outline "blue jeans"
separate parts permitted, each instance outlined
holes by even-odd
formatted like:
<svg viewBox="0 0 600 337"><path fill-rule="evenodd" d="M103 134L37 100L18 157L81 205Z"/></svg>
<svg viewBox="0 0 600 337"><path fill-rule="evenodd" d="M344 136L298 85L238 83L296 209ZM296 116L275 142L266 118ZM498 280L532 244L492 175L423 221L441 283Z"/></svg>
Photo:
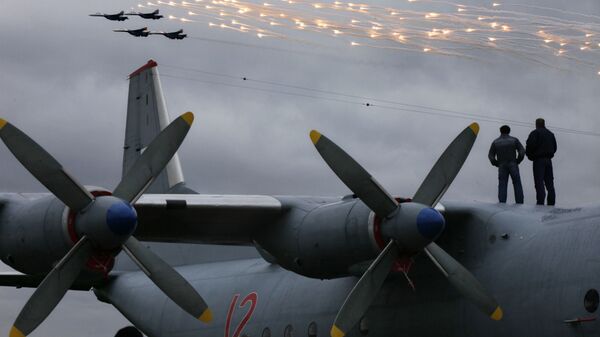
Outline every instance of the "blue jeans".
<svg viewBox="0 0 600 337"><path fill-rule="evenodd" d="M507 163L499 164L498 171L498 177L499 181L498 188L498 198L500 203L506 203L507 197L507 190L508 180L509 174L512 181L515 195L515 202L518 204L522 204L524 200L523 191L520 176L518 165L516 162L511 162Z"/></svg>
<svg viewBox="0 0 600 337"><path fill-rule="evenodd" d="M555 192L553 178L553 170L552 163L550 158L539 158L534 160L533 161L533 165L534 181L536 192L536 200L538 205L544 205L546 195L545 190L547 190L547 205L555 205Z"/></svg>

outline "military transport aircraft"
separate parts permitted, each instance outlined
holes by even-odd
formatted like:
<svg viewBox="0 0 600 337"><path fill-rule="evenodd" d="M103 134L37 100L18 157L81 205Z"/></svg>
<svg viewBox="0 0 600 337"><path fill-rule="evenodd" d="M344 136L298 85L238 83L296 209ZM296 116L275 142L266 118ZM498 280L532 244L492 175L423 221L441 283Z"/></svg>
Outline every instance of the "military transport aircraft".
<svg viewBox="0 0 600 337"><path fill-rule="evenodd" d="M114 21L124 21L128 19L128 17L124 16L124 11L122 11L116 14L107 14L99 13L91 14L88 16L99 17L103 17L109 20Z"/></svg>
<svg viewBox="0 0 600 337"><path fill-rule="evenodd" d="M98 300L110 303L146 335L160 337L206 336L210 337L275 336L472 336L600 336L597 316L600 281L600 207L560 208L541 206L440 202L470 152L479 130L476 122L463 129L442 154L411 199L393 197L372 176L335 143L315 130L309 136L319 154L353 194L340 198L318 197L240 195L199 195L186 186L176 151L193 122L189 112L169 123L156 63L152 60L130 75L122 180L113 191L80 184L45 150L12 124L0 119L0 138L20 161L52 194L0 193L0 259L21 273L0 275L0 286L37 287L14 324L10 337L27 336L44 320L68 290L93 290ZM255 247L262 257L210 263L189 263L174 269L139 240L149 242L178 242ZM113 270L115 257L123 249L141 271ZM135 329L128 329L119 336L140 336Z"/></svg>
<svg viewBox="0 0 600 337"><path fill-rule="evenodd" d="M136 29L132 29L134 30L128 29L116 29L112 31L114 32L125 32L137 37L147 37L150 33L147 28L148 27L142 27L144 28Z"/></svg>
<svg viewBox="0 0 600 337"><path fill-rule="evenodd" d="M181 40L187 37L187 34L183 34L183 29L180 29L180 30L172 32L150 32L151 35L162 35L170 39L176 39Z"/></svg>
<svg viewBox="0 0 600 337"><path fill-rule="evenodd" d="M158 8L154 11L149 13L135 12L127 13L123 15L127 15L129 16L133 15L136 15L144 19L151 19L155 20L163 18L163 15L161 15L160 16Z"/></svg>

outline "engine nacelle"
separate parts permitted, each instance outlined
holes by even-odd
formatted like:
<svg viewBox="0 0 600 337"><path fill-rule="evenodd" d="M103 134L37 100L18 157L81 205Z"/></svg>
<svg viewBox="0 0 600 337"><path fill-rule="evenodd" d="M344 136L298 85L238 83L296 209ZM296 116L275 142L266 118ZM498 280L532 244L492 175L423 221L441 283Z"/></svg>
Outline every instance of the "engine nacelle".
<svg viewBox="0 0 600 337"><path fill-rule="evenodd" d="M96 248L94 256L88 262L86 270L96 273L105 274L111 269L114 263L114 251L119 249L119 245L114 245L114 237L120 238L119 242L124 241L134 228L133 220L127 219L135 216L135 212L130 206L111 196L109 191L97 187L85 187L97 198L91 206L78 215L73 212L54 196L48 195L33 199L26 199L11 200L2 211L0 222L0 258L4 263L21 272L32 275L39 274L46 274L54 267L83 235L92 235L95 239ZM93 216L103 209L109 209L106 216Z"/></svg>
<svg viewBox="0 0 600 337"><path fill-rule="evenodd" d="M302 275L315 278L331 278L349 275L349 267L357 263L372 259L377 256L379 249L373 237L372 228L369 224L372 212L358 199L346 198L339 202L324 205L305 212L298 208L292 208L289 215L271 231L266 232L264 236L258 239L259 244L273 256L282 267Z"/></svg>
<svg viewBox="0 0 600 337"><path fill-rule="evenodd" d="M27 200L11 203L3 211L3 216L0 222L0 257L4 263L21 272L28 274L45 274L66 254L73 245L69 235L67 226L68 210L64 204L51 195L32 200Z"/></svg>
<svg viewBox="0 0 600 337"><path fill-rule="evenodd" d="M409 202L404 203L386 219L380 219L361 201L350 196L338 202L325 204L307 211L302 211L303 207L292 207L287 217L257 240L261 247L274 257L277 263L287 269L306 276L316 278L334 278L352 274L369 265L391 239L395 240L401 257L409 257L419 252L443 231L445 223L442 215L434 209L420 204Z"/></svg>

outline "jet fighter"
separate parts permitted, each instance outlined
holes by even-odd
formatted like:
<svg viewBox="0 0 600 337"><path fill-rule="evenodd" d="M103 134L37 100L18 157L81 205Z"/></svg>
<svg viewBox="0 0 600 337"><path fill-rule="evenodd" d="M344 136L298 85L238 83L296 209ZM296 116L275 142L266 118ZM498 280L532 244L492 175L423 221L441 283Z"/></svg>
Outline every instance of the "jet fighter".
<svg viewBox="0 0 600 337"><path fill-rule="evenodd" d="M109 20L114 21L124 21L128 19L128 17L124 16L124 11L121 11L121 12L114 14L107 14L99 13L91 14L88 16L99 17L103 17Z"/></svg>
<svg viewBox="0 0 600 337"><path fill-rule="evenodd" d="M176 39L181 40L187 37L187 34L183 34L183 29L180 29L180 30L173 32L151 32L148 34L157 35L162 35L170 39Z"/></svg>
<svg viewBox="0 0 600 337"><path fill-rule="evenodd" d="M136 29L132 29L134 30L128 29L114 29L113 32L123 32L128 33L133 36L140 37L146 37L148 36L150 32L147 29L147 27L142 27L144 28Z"/></svg>
<svg viewBox="0 0 600 337"><path fill-rule="evenodd" d="M157 20L163 18L163 15L159 15L159 10L157 9L154 11L149 13L133 12L125 14L130 16L132 15L136 15L144 19L150 19Z"/></svg>

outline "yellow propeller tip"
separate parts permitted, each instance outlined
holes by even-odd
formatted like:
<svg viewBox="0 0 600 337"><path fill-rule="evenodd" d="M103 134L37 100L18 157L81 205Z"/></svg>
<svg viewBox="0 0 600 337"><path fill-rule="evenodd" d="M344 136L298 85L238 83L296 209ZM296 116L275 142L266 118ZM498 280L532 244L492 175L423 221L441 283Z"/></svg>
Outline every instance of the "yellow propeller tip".
<svg viewBox="0 0 600 337"><path fill-rule="evenodd" d="M212 311L208 308L197 318L201 321L205 323L207 323L211 322L213 318Z"/></svg>
<svg viewBox="0 0 600 337"><path fill-rule="evenodd" d="M0 118L0 129L2 129L8 122L5 120Z"/></svg>
<svg viewBox="0 0 600 337"><path fill-rule="evenodd" d="M492 320L498 321L502 319L503 317L503 312L499 305L495 310L490 316Z"/></svg>
<svg viewBox="0 0 600 337"><path fill-rule="evenodd" d="M14 326L10 329L9 337L25 337L25 336L19 329Z"/></svg>
<svg viewBox="0 0 600 337"><path fill-rule="evenodd" d="M473 132L476 136L477 135L480 129L479 124L475 122L476 123L472 123L469 127Z"/></svg>
<svg viewBox="0 0 600 337"><path fill-rule="evenodd" d="M332 337L342 337L346 334L344 332L335 325L333 325L330 332L331 336Z"/></svg>
<svg viewBox="0 0 600 337"><path fill-rule="evenodd" d="M181 115L181 118L187 123L191 126L194 120L194 114L191 112L186 112L185 114Z"/></svg>
<svg viewBox="0 0 600 337"><path fill-rule="evenodd" d="M316 144L319 140L321 136L321 135L318 131L314 130L313 129L310 133L310 137L313 144Z"/></svg>

